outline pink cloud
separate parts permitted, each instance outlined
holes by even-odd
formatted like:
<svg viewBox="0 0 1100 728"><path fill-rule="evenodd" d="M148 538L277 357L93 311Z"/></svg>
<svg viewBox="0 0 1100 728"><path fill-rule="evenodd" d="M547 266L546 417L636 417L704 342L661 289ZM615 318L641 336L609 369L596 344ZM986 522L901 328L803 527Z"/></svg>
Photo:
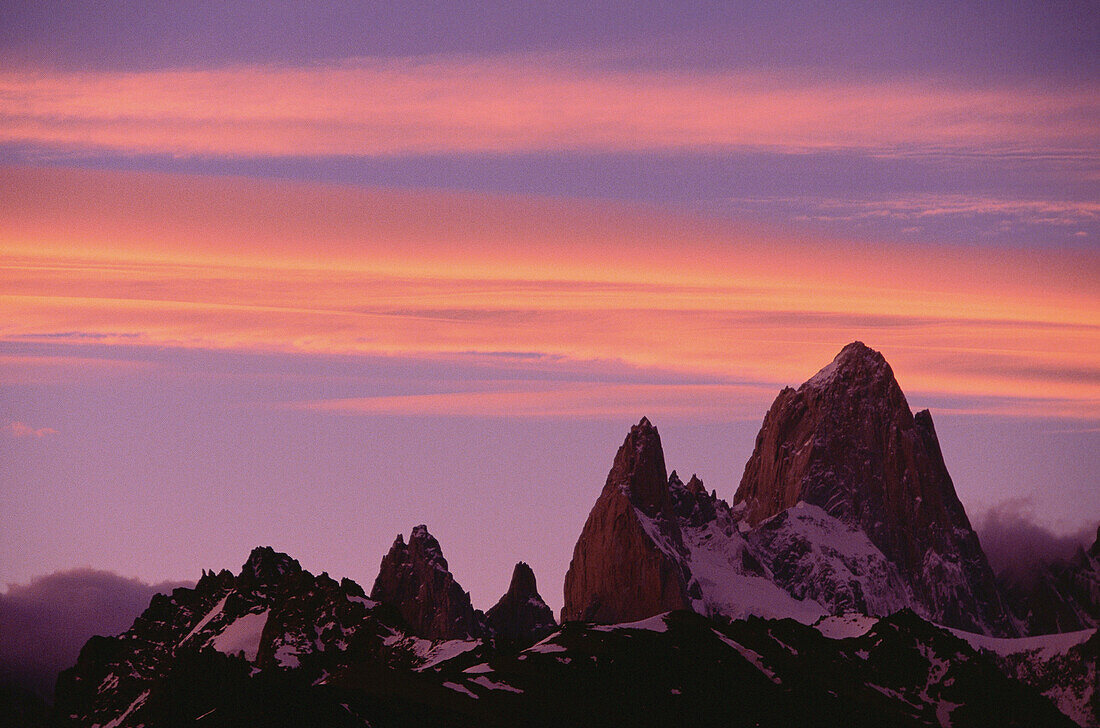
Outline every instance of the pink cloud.
<svg viewBox="0 0 1100 728"><path fill-rule="evenodd" d="M515 152L564 149L641 150L751 147L795 151L857 148L883 154L1052 152L1091 155L1098 143L1096 87L1068 89L956 86L943 79L841 81L798 73L697 72L689 73L631 71L565 61L557 56L519 55L493 58L439 57L433 59L359 60L304 67L252 66L213 69L83 73L15 72L0 74L0 141L145 152L240 155L384 155L451 152Z"/></svg>
<svg viewBox="0 0 1100 728"><path fill-rule="evenodd" d="M609 204L599 208L577 201L431 192L387 192L323 185L170 175L8 168L0 171L8 190L0 231L0 303L10 315L0 339L93 345L156 346L308 354L439 358L495 353L529 353L573 362L616 361L639 370L675 372L686 380L798 384L851 339L871 339L912 391L1041 401L1095 420L1100 403L1097 253L1091 250L999 248L995 256L985 250L916 244L888 246L816 239L794 240L753 227ZM578 412L617 406L597 392L502 394L494 401L462 396L363 403L376 411L445 411ZM0 380L41 378L47 369L16 362ZM666 401L670 410L682 407L679 395ZM630 395L628 410L648 400Z"/></svg>
<svg viewBox="0 0 1100 728"><path fill-rule="evenodd" d="M3 427L3 431L13 437L22 438L22 437L37 438L42 438L51 435L58 434L57 430L49 427L35 428L19 421L10 421Z"/></svg>

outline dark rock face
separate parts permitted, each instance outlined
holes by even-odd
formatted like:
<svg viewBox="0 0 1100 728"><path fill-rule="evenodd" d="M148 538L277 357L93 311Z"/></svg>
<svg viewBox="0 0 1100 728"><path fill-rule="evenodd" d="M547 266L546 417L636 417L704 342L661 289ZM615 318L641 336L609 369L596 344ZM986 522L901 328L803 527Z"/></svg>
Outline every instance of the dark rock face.
<svg viewBox="0 0 1100 728"><path fill-rule="evenodd" d="M717 516L716 506L719 502L715 495L708 496L701 480L694 473L685 485L674 470L669 476L667 490L672 501L673 511L679 522L697 527L714 520Z"/></svg>
<svg viewBox="0 0 1100 728"><path fill-rule="evenodd" d="M551 609L547 606L538 592L534 572L525 562L518 562L515 567L507 593L491 608L485 614L486 627L494 638L518 642L533 642L551 633L557 626Z"/></svg>
<svg viewBox="0 0 1100 728"><path fill-rule="evenodd" d="M752 526L803 501L818 506L837 519L860 528L896 566L932 619L953 627L1002 635L1018 633L1004 606L991 569L957 495L942 456L930 415L926 410L913 415L889 365L880 354L857 342L846 346L832 363L796 390L784 388L766 415L734 500Z"/></svg>
<svg viewBox="0 0 1100 728"><path fill-rule="evenodd" d="M408 545L399 534L392 547L382 560L379 574L371 591L371 599L395 606L414 634L427 639L463 639L480 636L483 632L482 615L473 609L469 594L462 589L451 574L438 542L423 524L413 528Z"/></svg>
<svg viewBox="0 0 1100 728"><path fill-rule="evenodd" d="M1070 560L1053 564L1043 570L1033 584L1023 586L1005 582L1004 588L1014 612L1027 626L1028 634L1045 634L1080 630L1100 626L1100 528L1098 528L1097 539L1088 550L1080 549Z"/></svg>
<svg viewBox="0 0 1100 728"><path fill-rule="evenodd" d="M297 574L303 571L298 561L283 553L276 552L271 546L254 548L244 565L239 578L251 584L256 585L270 584L276 582L287 574Z"/></svg>
<svg viewBox="0 0 1100 728"><path fill-rule="evenodd" d="M689 580L682 563L654 544L658 540L673 551L683 551L682 537L674 512L658 430L644 417L630 432L617 454L603 490L590 513L576 546L565 580L562 620L582 620L608 622L639 620L665 611L690 608L687 586Z"/></svg>
<svg viewBox="0 0 1100 728"><path fill-rule="evenodd" d="M310 681L320 677L322 668L331 671L383 648L382 640L393 632L368 613L373 606L358 585L346 579L338 583L326 574L313 576L287 555L266 547L254 549L238 576L226 570L204 573L194 589L177 588L169 595L157 594L129 630L117 637L93 637L84 645L76 665L58 676L54 724L88 726L122 719L121 726L190 724L192 719L209 711L225 691L231 691L253 671L279 671L290 668L308 671ZM190 689L199 690L200 705L173 704L173 691L164 687L164 682L185 673ZM219 707L219 724L252 724L247 718L226 719L225 705Z"/></svg>

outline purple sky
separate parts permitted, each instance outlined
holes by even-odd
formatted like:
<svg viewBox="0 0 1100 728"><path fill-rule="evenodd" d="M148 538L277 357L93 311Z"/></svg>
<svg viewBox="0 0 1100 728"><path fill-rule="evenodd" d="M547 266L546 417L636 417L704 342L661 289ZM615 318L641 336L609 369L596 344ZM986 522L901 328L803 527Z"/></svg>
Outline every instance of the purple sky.
<svg viewBox="0 0 1100 728"><path fill-rule="evenodd" d="M1100 518L1100 201L1098 147L1100 12L1095 3L786 3L768 10L755 3L480 4L445 14L433 3L6 3L0 5L0 168L21 187L0 198L0 297L12 312L0 328L0 585L84 565L150 581L195 578L201 568L238 568L255 544L286 550L310 569L371 583L393 536L423 521L438 538L458 580L485 609L504 591L516 560L532 564L545 600L557 608L572 547L628 426L647 414L661 430L668 464L731 499L765 410L782 386L800 384L852 338L884 351L914 407L931 407L955 485L972 518L1005 502L1025 503L1034 522L1056 533L1077 533ZM347 212L346 189L405 193L460 208L439 219L402 237L355 248L344 279L345 230L304 237L277 219L262 230L246 207L299 194L322 221ZM203 214L188 192L225 182L227 209L189 242L139 216L134 178ZM621 394L603 413L576 404L542 415L431 397L488 391L543 404L546 390L602 386ZM94 204L36 213L32 196L98 178L110 191L102 225L80 222ZM408 334L336 318L291 320L311 304L358 290L348 313L415 317ZM329 273L317 283L272 283L257 273L268 243L272 269ZM828 284L833 270L851 272L845 283L884 291L882 307ZM723 387L722 410L682 392ZM493 219L472 232L463 227L465 205ZM661 222L650 241L648 224L619 221L634 209ZM58 187L25 182L39 168L57 171ZM384 401L332 409L301 404L368 398ZM741 287L733 292L702 276L722 271ZM375 295L376 273L405 283ZM396 256L392 267L364 272L383 253ZM463 270L462 283L439 284L448 267ZM494 289L494 283L514 264L515 285ZM451 80L443 91L431 85L435 68ZM420 241L455 229L456 242ZM249 89L273 89L250 108ZM555 252L553 233L573 236ZM376 141L392 130L393 151ZM724 248L724 234L746 242Z"/></svg>

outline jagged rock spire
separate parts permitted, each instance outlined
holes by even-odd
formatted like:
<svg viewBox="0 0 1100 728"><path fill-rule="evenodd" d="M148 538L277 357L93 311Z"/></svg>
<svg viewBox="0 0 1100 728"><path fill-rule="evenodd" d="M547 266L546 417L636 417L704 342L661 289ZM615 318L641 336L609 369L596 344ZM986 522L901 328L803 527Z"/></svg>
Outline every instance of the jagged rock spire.
<svg viewBox="0 0 1100 728"><path fill-rule="evenodd" d="M271 546L255 547L242 567L240 577L259 584L269 584L289 574L299 573L303 570L298 561L284 553L275 551Z"/></svg>
<svg viewBox="0 0 1100 728"><path fill-rule="evenodd" d="M689 608L687 578L682 565L655 546L653 538L659 538L673 549L682 549L681 534L674 515L659 432L644 416L630 431L616 455L603 490L592 509L576 545L565 581L562 619L608 622L631 621L674 609Z"/></svg>
<svg viewBox="0 0 1100 728"><path fill-rule="evenodd" d="M371 599L394 605L415 634L428 639L459 639L480 636L483 630L480 614L473 609L468 592L464 591L451 574L439 543L428 531L426 526L418 525L412 531L408 544L398 535L389 551L382 559L380 571L371 592Z"/></svg>
<svg viewBox="0 0 1100 728"><path fill-rule="evenodd" d="M667 483L668 479L659 432L644 416L629 432L625 441L617 453L605 488L617 487L623 490L634 504L651 518L667 512L670 505Z"/></svg>

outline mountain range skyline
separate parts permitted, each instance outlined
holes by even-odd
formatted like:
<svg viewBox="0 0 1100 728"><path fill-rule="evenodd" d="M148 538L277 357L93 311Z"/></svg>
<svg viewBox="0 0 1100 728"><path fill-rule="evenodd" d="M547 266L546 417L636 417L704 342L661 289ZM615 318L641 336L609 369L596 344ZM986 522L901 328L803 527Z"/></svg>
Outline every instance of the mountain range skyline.
<svg viewBox="0 0 1100 728"><path fill-rule="evenodd" d="M798 713L803 721L890 724L953 725L963 717L977 725L1096 725L1096 627L1100 619L1100 524L1094 542L1027 583L995 576L955 492L929 411L912 412L885 358L855 341L799 388L780 391L761 428L732 507L697 479L667 472L659 430L645 417L629 430L577 541L566 577L560 624L542 597L530 565L517 561L506 594L488 611L476 609L447 562L439 542L422 523L394 540L369 591L351 579L312 574L291 556L266 546L254 547L239 573L204 570L197 584L157 595L121 636L89 638L74 666L58 675L53 720L61 724L138 724L213 719L228 725L256 715L275 722L406 725L435 717L462 724L492 721L554 724L568 716L583 723L668 722L668 714L697 713L704 723L785 725ZM734 650L682 663L676 652L701 650L700 638ZM624 678L648 686L627 706L619 706ZM695 691L697 668L723 675L707 689ZM822 659L838 673L827 679L810 665ZM603 686L590 692L568 687L577 679ZM765 691L775 691L768 708L753 706ZM551 675L534 667L550 653Z"/></svg>
<svg viewBox="0 0 1100 728"><path fill-rule="evenodd" d="M441 616L397 607L435 576L429 601L459 606L469 639L492 640L563 615L643 618L654 583L675 616L638 653L627 635L586 626L566 635L569 650L611 649L636 669L670 650L695 649L742 673L743 647L784 661L763 623L744 622L736 585L775 597L776 618L832 612L844 604L868 613L892 650L917 643L975 680L991 670L1031 682L1049 663L961 648L935 624L998 638L1081 623L1100 505L1100 9L1095 2L716 2L358 3L32 2L0 3L0 567L0 655L27 654L56 672L93 631L144 630L135 610L152 592L216 575L159 611L183 659L158 636L157 668L243 669L202 650L240 638L270 608L289 639L332 607L373 657L420 665L413 633ZM863 647L829 643L823 663L873 716L877 686L920 694L920 680L895 682L887 660L846 672ZM609 491L608 461L627 433L657 450L638 493L623 472ZM217 576L263 545L302 568L301 578ZM248 592L195 644L178 641L236 589ZM269 634L259 661L275 671L240 687L247 693L286 678L272 659L281 637ZM539 658L547 696L583 675ZM1062 667L1081 678L1092 653L1060 642ZM309 660L343 671L341 637ZM791 633L801 646L832 637L805 623ZM95 675L106 663L94 640L82 675ZM429 681L424 693L450 706L454 690ZM171 713L171 702L153 688L149 715ZM378 609L361 605L382 570ZM809 663L782 666L787 679L803 680ZM917 721L941 722L948 696ZM832 389L837 370L863 397ZM793 717L823 694L796 694ZM1024 713L1040 705L1005 687ZM615 518L623 544L596 526ZM407 690L421 677L390 675ZM933 658L926 685L943 680Z"/></svg>
<svg viewBox="0 0 1100 728"><path fill-rule="evenodd" d="M960 497L975 520L1024 521L1058 539L1083 534L1100 505L1094 467L1100 434L1100 305L1096 174L1099 18L1094 3L1027 3L1008 9L963 3L889 3L872 7L735 4L478 3L476 7L370 6L335 0L304 10L291 3L251 6L8 3L0 39L0 304L0 505L10 522L0 535L0 584L28 584L36 577L86 565L152 583L193 578L193 565L231 563L257 543L274 543L312 567L369 579L360 555L382 550L412 523L430 523L464 571L475 572L488 538L515 552L558 581L572 543L540 537L539 521L584 522L588 483L603 481L601 449L644 414L669 433L669 461L731 498L774 392L805 380L848 342L861 339L888 357L914 406L932 410ZM512 567L502 559L468 582L480 604L496 598Z"/></svg>

